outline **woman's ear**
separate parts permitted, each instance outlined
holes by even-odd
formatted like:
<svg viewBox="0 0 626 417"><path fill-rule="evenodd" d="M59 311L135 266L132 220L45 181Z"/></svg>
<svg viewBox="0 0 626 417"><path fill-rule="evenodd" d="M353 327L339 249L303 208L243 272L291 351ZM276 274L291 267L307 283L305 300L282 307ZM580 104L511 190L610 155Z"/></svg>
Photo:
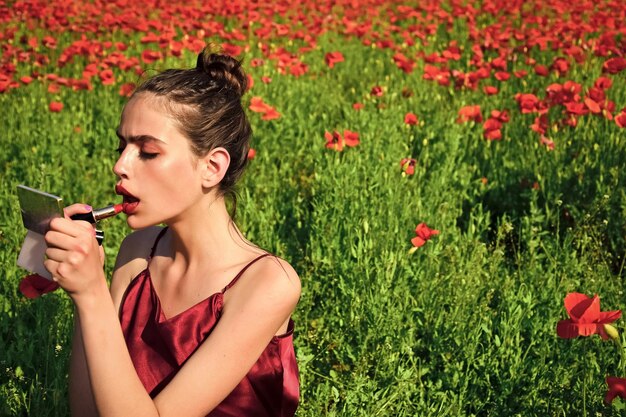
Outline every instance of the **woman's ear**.
<svg viewBox="0 0 626 417"><path fill-rule="evenodd" d="M202 186L206 188L212 188L219 184L225 175L230 164L230 156L227 150L221 146L212 150L199 160L202 178Z"/></svg>

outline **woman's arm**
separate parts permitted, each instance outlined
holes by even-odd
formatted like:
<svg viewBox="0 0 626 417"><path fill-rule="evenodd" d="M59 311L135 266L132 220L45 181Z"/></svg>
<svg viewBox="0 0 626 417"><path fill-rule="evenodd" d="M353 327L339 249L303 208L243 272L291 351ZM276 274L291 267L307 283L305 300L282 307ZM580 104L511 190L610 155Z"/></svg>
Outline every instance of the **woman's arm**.
<svg viewBox="0 0 626 417"><path fill-rule="evenodd" d="M274 259L264 259L251 266L236 286L231 289L220 320L210 336L189 359L176 376L154 401L149 397L134 368L123 337L116 307L109 293L103 271L97 259L97 246L90 224L55 218L51 223L51 231L45 235L48 245L46 267L74 300L94 401L101 416L204 416L225 398L247 373L280 327L290 316L299 298L300 286L297 276L287 263L281 264Z"/></svg>
<svg viewBox="0 0 626 417"><path fill-rule="evenodd" d="M69 392L70 410L72 416L89 417L97 417L98 415L91 387L83 346L82 338L78 321L78 316L75 315L73 336L72 341L72 348L70 360L69 379Z"/></svg>
<svg viewBox="0 0 626 417"><path fill-rule="evenodd" d="M128 286L134 277L147 266L150 248L161 228L159 227L152 227L132 233L125 238L120 246L116 260L109 290L116 316L116 323L119 323L119 309L126 290ZM95 407L95 403L91 387L91 381L87 379L86 384L89 388L89 392ZM84 357L83 339L81 334L81 341L80 351Z"/></svg>
<svg viewBox="0 0 626 417"><path fill-rule="evenodd" d="M147 264L148 251L146 249L154 239L160 228L155 227L141 230L126 237L122 243L116 261L110 291L116 311L119 311L119 307L124 294L130 282ZM91 386L84 349L78 314L74 315L74 330L72 342L72 352L70 360L69 381L69 392L70 408L72 416L89 417L97 417L98 413Z"/></svg>

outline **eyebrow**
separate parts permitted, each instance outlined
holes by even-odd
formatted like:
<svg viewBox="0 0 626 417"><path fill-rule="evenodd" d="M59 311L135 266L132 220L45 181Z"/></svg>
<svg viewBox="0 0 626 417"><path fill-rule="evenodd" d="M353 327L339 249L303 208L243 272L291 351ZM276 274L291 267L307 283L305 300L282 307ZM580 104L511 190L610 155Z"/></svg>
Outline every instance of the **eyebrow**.
<svg viewBox="0 0 626 417"><path fill-rule="evenodd" d="M124 140L128 142L138 142L142 143L152 141L160 142L162 144L167 144L167 143L160 139L152 136L150 135L138 135L126 137L124 137L120 132L117 128L115 132L119 139Z"/></svg>

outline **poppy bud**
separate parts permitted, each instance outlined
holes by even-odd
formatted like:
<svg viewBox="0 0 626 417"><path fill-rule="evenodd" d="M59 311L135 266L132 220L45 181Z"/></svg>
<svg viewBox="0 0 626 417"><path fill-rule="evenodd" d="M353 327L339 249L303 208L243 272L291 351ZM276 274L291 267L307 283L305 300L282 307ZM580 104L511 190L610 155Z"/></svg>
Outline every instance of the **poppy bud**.
<svg viewBox="0 0 626 417"><path fill-rule="evenodd" d="M617 329L613 326L609 324L603 324L605 332L611 339L615 340L619 340L619 333Z"/></svg>

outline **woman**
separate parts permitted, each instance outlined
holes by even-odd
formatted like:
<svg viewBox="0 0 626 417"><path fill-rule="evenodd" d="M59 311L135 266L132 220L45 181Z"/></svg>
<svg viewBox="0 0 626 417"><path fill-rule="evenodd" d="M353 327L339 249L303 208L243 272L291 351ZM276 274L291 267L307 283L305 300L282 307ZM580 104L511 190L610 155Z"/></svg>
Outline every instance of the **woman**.
<svg viewBox="0 0 626 417"><path fill-rule="evenodd" d="M293 323L290 318L300 296L300 280L290 264L264 252L244 239L229 215L225 202L246 165L251 131L240 101L248 80L237 60L205 50L198 57L196 68L185 70L167 70L140 85L125 106L117 131L120 156L113 169L118 178L116 192L123 196L127 222L135 231L121 243L109 290L103 271L103 253L98 247L91 224L68 219L72 214L88 212L91 208L76 204L66 208L66 218L54 219L45 237L48 245L46 267L75 303L75 330L70 371L70 402L73 415L133 416L293 416L298 403L298 374L292 342Z"/></svg>

